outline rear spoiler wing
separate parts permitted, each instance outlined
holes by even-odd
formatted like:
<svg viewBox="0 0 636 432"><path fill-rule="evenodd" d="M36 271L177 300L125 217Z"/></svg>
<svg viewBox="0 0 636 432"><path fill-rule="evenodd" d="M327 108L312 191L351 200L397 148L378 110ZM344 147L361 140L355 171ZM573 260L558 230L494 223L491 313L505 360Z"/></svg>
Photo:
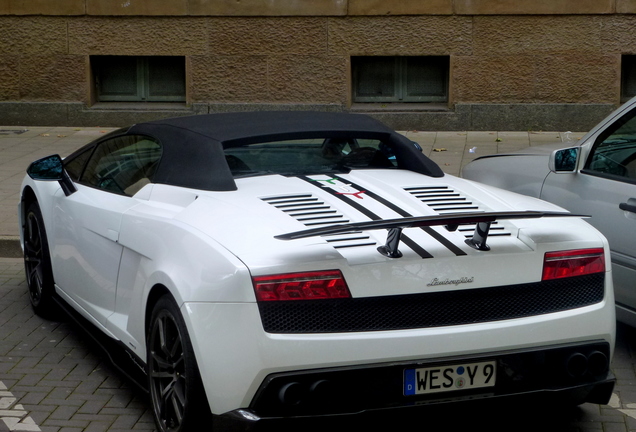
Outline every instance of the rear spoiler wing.
<svg viewBox="0 0 636 432"><path fill-rule="evenodd" d="M550 217L571 217L586 218L591 216L562 212L515 211L511 212L489 212L455 213L440 215L400 218L341 224L292 232L275 236L278 240L291 240L326 235L340 234L379 229L388 229L386 245L378 247L378 251L383 255L392 258L398 258L403 255L398 249L401 233L404 228L439 226L445 226L448 231L455 231L459 225L468 224L476 224L472 238L466 240L466 244L479 251L488 251L490 248L486 243L491 223L498 220L523 219L528 219Z"/></svg>

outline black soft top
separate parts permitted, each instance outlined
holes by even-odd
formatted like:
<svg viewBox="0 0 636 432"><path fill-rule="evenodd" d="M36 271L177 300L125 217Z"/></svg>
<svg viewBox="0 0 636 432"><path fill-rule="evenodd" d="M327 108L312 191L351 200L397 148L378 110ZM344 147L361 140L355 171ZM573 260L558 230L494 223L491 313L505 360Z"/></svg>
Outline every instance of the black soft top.
<svg viewBox="0 0 636 432"><path fill-rule="evenodd" d="M318 112L263 111L211 114L172 118L136 124L127 129L122 129L113 134L138 135L147 135L159 141L163 147L163 155L154 177L153 182L198 189L217 191L229 191L238 189L225 159L224 148L271 141L316 138L344 138L379 139L392 147L398 161L398 167L438 178L444 175L438 166L419 151L411 141L371 117L361 114Z"/></svg>
<svg viewBox="0 0 636 432"><path fill-rule="evenodd" d="M153 130L168 126L181 129L201 135L203 141L210 139L221 143L225 146L242 145L258 142L321 137L377 137L384 134L387 138L395 131L369 116L358 114L319 112L289 112L265 111L263 112L244 112L201 115L167 119L149 122L133 126L146 129L151 134Z"/></svg>

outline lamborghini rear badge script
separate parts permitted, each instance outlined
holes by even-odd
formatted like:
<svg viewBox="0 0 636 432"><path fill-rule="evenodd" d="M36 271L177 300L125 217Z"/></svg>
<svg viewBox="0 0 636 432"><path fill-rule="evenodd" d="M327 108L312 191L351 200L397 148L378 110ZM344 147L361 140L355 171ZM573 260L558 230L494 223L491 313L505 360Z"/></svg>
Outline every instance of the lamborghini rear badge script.
<svg viewBox="0 0 636 432"><path fill-rule="evenodd" d="M453 285L458 286L456 285L462 284L473 283L475 277L462 277L458 279L448 279L448 278L441 280L435 277L431 282L426 285L430 287L433 286L449 285Z"/></svg>

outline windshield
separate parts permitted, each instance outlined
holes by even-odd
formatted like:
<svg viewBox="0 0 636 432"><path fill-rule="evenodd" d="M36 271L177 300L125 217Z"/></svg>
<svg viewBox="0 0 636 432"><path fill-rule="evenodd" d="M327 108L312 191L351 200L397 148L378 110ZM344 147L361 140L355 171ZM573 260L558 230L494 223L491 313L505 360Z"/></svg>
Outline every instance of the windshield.
<svg viewBox="0 0 636 432"><path fill-rule="evenodd" d="M235 178L260 175L277 174L292 176L296 175L342 173L346 173L353 169L376 168L393 168L397 166L397 161L390 146L377 139L334 138L318 138L316 139L290 140L261 143L225 148L224 153L232 174Z"/></svg>

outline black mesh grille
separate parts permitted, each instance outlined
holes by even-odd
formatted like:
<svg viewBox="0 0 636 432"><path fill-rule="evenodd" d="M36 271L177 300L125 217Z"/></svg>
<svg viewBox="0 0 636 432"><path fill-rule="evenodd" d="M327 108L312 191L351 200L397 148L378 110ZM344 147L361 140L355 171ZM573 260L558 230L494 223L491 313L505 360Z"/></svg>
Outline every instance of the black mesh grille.
<svg viewBox="0 0 636 432"><path fill-rule="evenodd" d="M582 307L602 301L604 294L604 273L543 282L478 289L456 290L434 293L331 300L259 302L259 308L265 331L271 333L310 333L374 331L447 326L503 320L544 314Z"/></svg>

